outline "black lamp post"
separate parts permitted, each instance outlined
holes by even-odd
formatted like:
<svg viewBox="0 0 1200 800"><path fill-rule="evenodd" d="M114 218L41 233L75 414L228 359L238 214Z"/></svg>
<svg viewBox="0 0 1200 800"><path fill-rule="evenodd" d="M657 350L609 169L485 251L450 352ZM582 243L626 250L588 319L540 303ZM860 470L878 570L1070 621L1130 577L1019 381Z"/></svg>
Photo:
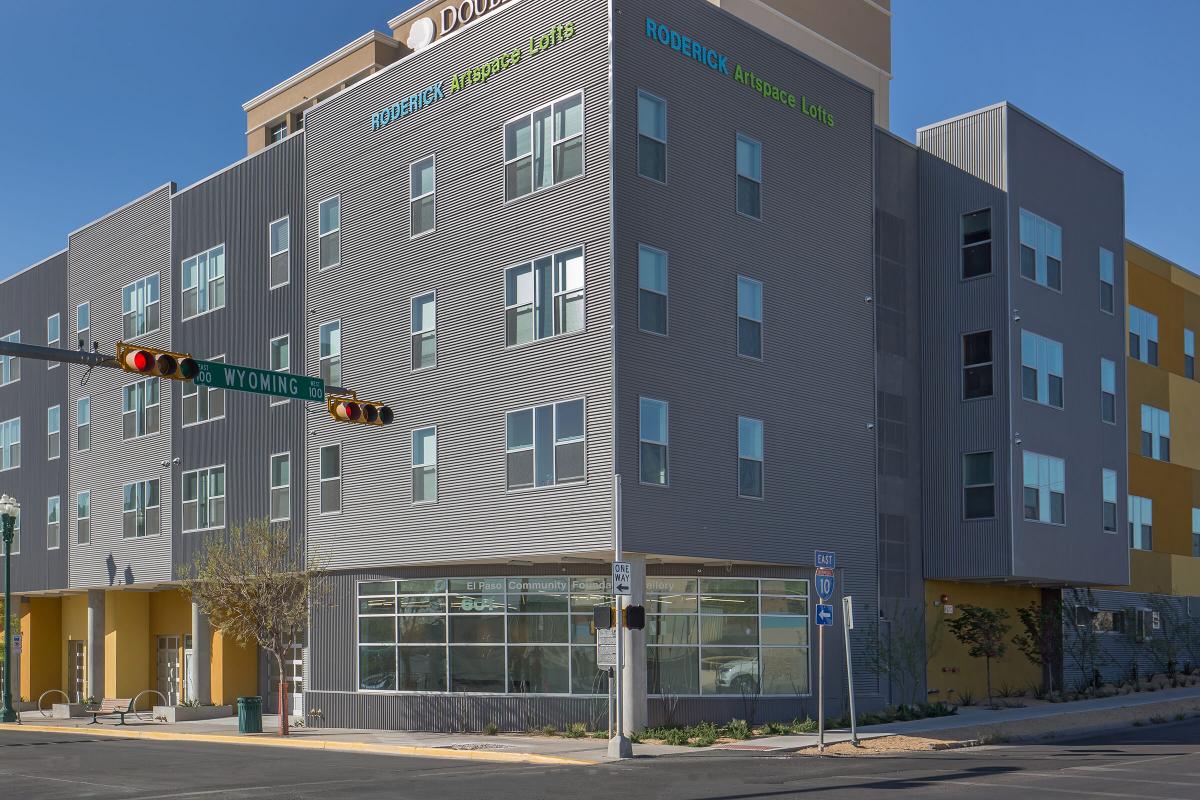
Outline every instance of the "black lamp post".
<svg viewBox="0 0 1200 800"><path fill-rule="evenodd" d="M12 675L13 671L12 650L11 575L11 547L14 537L14 526L20 506L15 500L6 495L0 496L0 517L3 527L4 568L5 574L4 599L4 675L2 697L0 701L0 723L13 723L19 720L13 707L12 696Z"/></svg>

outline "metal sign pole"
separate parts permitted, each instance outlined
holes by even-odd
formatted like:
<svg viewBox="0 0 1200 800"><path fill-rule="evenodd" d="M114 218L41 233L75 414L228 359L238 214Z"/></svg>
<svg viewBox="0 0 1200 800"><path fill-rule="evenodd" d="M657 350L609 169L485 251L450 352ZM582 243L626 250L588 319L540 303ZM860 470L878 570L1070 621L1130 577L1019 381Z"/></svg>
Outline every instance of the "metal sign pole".
<svg viewBox="0 0 1200 800"><path fill-rule="evenodd" d="M818 752L823 752L825 746L824 735L825 722L824 701L824 631L826 626L819 624L818 629L818 733L819 737Z"/></svg>
<svg viewBox="0 0 1200 800"><path fill-rule="evenodd" d="M618 591L617 582L614 574L613 589L616 608L616 617L614 621L616 632L615 704L616 720L614 735L609 739L608 756L617 759L632 757L632 742L625 736L623 707L624 691L624 656L625 658L623 611L625 605L623 592ZM614 563L622 560L623 555L622 532L621 477L618 473L614 479Z"/></svg>
<svg viewBox="0 0 1200 800"><path fill-rule="evenodd" d="M843 627L845 646L847 677L851 726L851 743L855 746L859 746L859 741L856 730L856 714L850 638L850 632L852 628L851 606L852 600L850 596L844 596L843 601Z"/></svg>

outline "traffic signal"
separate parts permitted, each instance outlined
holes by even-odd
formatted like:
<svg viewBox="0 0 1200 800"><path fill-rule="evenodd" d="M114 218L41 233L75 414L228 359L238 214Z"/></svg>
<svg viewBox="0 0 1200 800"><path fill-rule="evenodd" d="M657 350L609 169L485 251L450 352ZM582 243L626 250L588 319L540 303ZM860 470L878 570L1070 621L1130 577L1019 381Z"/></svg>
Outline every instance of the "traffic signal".
<svg viewBox="0 0 1200 800"><path fill-rule="evenodd" d="M624 608L624 617L625 627L631 630L641 630L645 628L646 621L645 606L632 605Z"/></svg>
<svg viewBox="0 0 1200 800"><path fill-rule="evenodd" d="M356 396L346 397L335 397L331 396L326 399L328 412L332 418L342 421L368 425L382 426L391 424L394 418L392 410L384 403L358 400Z"/></svg>
<svg viewBox="0 0 1200 800"><path fill-rule="evenodd" d="M156 376L173 380L192 381L198 373L199 368L195 360L188 355L146 347L136 347L120 341L117 345L117 360L122 369L139 374Z"/></svg>
<svg viewBox="0 0 1200 800"><path fill-rule="evenodd" d="M606 605L599 605L594 607L593 612L593 631L599 629L612 629L614 620L613 607Z"/></svg>

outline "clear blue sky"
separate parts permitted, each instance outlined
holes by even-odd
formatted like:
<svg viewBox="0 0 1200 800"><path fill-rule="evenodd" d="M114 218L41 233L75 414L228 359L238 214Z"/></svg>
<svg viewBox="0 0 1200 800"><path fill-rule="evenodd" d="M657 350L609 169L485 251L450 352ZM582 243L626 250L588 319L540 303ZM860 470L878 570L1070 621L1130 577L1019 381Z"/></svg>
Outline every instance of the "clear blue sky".
<svg viewBox="0 0 1200 800"><path fill-rule="evenodd" d="M263 0L210 0L204 3L145 0L79 1L8 2L0 13L0 73L9 77L0 104L0 207L0 278L65 247L67 233L170 179L183 187L245 155L243 102L372 28L381 29L413 0L355 0L351 3ZM911 140L916 127L1006 98L1125 171L1128 237L1196 271L1200 271L1200 166L1195 139L1200 119L1194 32L1200 28L1200 3L1195 0L1003 0L894 0L892 130Z"/></svg>

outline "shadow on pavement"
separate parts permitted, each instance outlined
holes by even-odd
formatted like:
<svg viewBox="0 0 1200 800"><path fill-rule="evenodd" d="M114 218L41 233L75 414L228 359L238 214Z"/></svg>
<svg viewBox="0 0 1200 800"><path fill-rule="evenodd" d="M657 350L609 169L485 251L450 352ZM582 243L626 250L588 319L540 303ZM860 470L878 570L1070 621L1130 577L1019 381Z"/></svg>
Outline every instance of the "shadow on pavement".
<svg viewBox="0 0 1200 800"><path fill-rule="evenodd" d="M833 791L842 792L853 789L888 790L908 790L926 788L932 785L964 779L996 776L1022 771L1017 767L991 766L980 766L948 773L942 773L919 777L881 781L868 781L849 783L839 783L835 786L807 787L798 787L777 791L705 796L695 800L751 800L755 798L765 798L785 796L794 796Z"/></svg>

